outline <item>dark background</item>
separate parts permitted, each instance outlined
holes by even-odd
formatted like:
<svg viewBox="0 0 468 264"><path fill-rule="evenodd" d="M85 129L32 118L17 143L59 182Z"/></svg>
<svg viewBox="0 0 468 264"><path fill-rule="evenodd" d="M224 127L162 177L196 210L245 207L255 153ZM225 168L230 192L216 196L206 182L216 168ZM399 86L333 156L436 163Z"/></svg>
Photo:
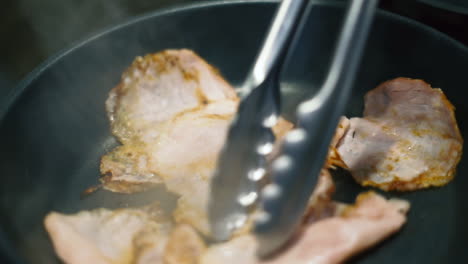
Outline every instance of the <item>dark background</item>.
<svg viewBox="0 0 468 264"><path fill-rule="evenodd" d="M198 2L197 0L2 0L2 8L0 8L0 53L0 99L4 98L25 75L48 57L62 49L69 47L75 42L83 39L105 28L135 16L165 7ZM462 13L468 14L468 0L380 0L380 8L415 19L450 35L468 45L468 16Z"/></svg>
<svg viewBox="0 0 468 264"><path fill-rule="evenodd" d="M196 0L2 0L2 6L0 10L0 32L1 36L0 47L0 103L23 77L38 65L50 56L80 40L84 39L105 28L124 21L132 17L146 13L165 7L197 2ZM468 45L468 0L445 0L443 5L434 0L381 0L380 7L391 12L412 18L437 29ZM1 255L0 263L4 263Z"/></svg>

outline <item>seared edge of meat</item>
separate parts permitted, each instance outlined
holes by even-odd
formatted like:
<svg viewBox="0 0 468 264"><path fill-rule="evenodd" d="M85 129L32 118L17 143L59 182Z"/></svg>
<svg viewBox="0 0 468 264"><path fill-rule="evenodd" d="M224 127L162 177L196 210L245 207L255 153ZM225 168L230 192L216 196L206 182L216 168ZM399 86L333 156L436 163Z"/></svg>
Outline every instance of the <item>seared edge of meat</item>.
<svg viewBox="0 0 468 264"><path fill-rule="evenodd" d="M444 185L453 179L456 167L461 158L463 141L454 114L454 108L440 89L435 89L423 81L405 78L397 78L383 83L366 94L364 118L350 118L349 127L337 146L339 156L359 184L366 186L374 186L384 190L393 190L406 191Z"/></svg>
<svg viewBox="0 0 468 264"><path fill-rule="evenodd" d="M211 118L216 119L221 118L229 120L237 107L238 99L234 89L220 76L219 72L190 50L182 49L180 50L168 50L136 58L130 67L123 73L121 81L110 93L106 103L106 107L113 133L123 145L103 156L101 162L102 185L105 189L117 192L130 193L145 190L163 182L160 174L155 167L157 165L152 154L155 145L159 144L160 136L167 132L167 127L181 118L198 111L204 112Z"/></svg>
<svg viewBox="0 0 468 264"><path fill-rule="evenodd" d="M235 92L229 84L220 76L219 72L192 51L185 49L180 50L167 50L153 54L149 54L143 57L137 57L132 64L122 75L121 83L112 89L106 102L106 108L111 124L113 134L123 143L136 137L140 139L151 139L152 135L143 135L143 131L171 119L177 114L223 99L238 100Z"/></svg>

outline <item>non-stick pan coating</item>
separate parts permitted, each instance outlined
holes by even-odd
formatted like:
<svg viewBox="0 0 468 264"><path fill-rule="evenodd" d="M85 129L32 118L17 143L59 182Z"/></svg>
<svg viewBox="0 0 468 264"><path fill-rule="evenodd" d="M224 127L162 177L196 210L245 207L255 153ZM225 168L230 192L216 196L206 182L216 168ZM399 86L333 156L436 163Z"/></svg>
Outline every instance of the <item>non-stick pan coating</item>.
<svg viewBox="0 0 468 264"><path fill-rule="evenodd" d="M218 68L233 85L241 82L255 55L276 6L271 1L240 1L232 3L198 4L192 7L149 14L100 34L51 60L30 75L17 89L8 102L0 106L1 121L0 128L0 233L0 245L5 256L20 263L58 263L42 224L44 215L51 210L69 213L102 206L115 208L142 203L159 197L161 192L152 192L131 196L100 192L84 200L80 200L80 192L97 182L99 157L117 144L111 136L104 106L108 91L119 82L120 75L136 56L169 48L191 48ZM347 115L352 116L361 115L364 93L381 82L399 76L422 78L434 86L442 88L454 105L462 134L467 139L468 113L467 91L468 49L444 35L418 23L387 13L379 13L372 29ZM411 200L412 206L407 223L400 233L350 262L359 263L468 263L466 243L468 236L468 191L468 160L464 154L454 181L445 187L411 193L389 193L385 195ZM291 117L297 102L312 94L321 82L329 61L343 13L343 7L327 0L327 4L317 4L313 9L302 39L288 63L282 88L285 99L283 109L286 116ZM336 176L338 190L336 198L350 202L361 189L346 173ZM164 204L169 207L175 200L169 196Z"/></svg>

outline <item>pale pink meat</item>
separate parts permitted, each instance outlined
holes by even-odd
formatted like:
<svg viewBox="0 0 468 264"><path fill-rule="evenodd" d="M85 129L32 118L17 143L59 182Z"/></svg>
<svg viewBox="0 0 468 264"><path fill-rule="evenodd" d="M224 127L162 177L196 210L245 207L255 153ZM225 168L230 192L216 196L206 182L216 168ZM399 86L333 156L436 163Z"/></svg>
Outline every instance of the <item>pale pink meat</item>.
<svg viewBox="0 0 468 264"><path fill-rule="evenodd" d="M156 204L139 209L120 209L116 210L100 209L85 211L72 215L66 215L54 212L48 214L45 220L45 226L50 236L57 254L65 263L72 264L94 263L99 264L113 264L136 263L140 264L153 263L162 263L164 249L171 226L169 219Z"/></svg>
<svg viewBox="0 0 468 264"><path fill-rule="evenodd" d="M366 111L373 119L342 118L331 144L328 158L309 203L309 208L304 217L304 227L297 240L293 241L288 249L270 260L258 260L255 254L257 243L247 227L237 233L235 238L227 242L207 247L200 235L210 236L207 215L210 179L215 168L218 155L224 143L229 125L237 109L238 99L232 87L219 76L218 72L190 50L168 50L162 52L137 58L130 68L123 74L121 83L110 92L106 105L113 133L122 144L101 158L102 185L105 189L116 192L129 193L145 190L157 184L164 184L167 190L179 196L177 206L172 215L175 225L154 205L143 208L110 210L101 209L70 215L51 213L45 218L45 225L59 257L67 263L106 263L222 264L239 263L253 264L314 263L341 263L348 258L376 244L398 230L404 224L409 204L404 201L387 200L373 192L360 195L355 205L346 205L332 201L335 186L328 169L336 166L349 167L355 176L356 168L364 167L385 155L399 138L387 132L380 122L389 120L387 115L380 119L378 109L384 100L379 97L374 100L379 102L376 106L368 105L377 112ZM278 140L275 149L276 154L283 136L294 126L281 118L274 130ZM365 144L355 140L356 135L351 132L359 132L359 136L370 133ZM365 153L356 161L350 162L356 152ZM449 136L457 139L458 128ZM441 121L438 125L441 131L447 127ZM409 98L396 96L404 102ZM377 145L369 149L369 142Z"/></svg>
<svg viewBox="0 0 468 264"><path fill-rule="evenodd" d="M205 215L208 196L208 186L211 174L214 169L217 156L223 145L228 127L237 109L238 99L234 89L206 62L189 50L169 50L137 58L130 68L123 74L121 83L111 91L106 104L113 133L123 144L101 158L102 183L105 189L117 192L130 193L147 189L157 184L164 183L169 191L181 196L179 203L184 209L176 209L176 219L181 222L190 223L203 232L208 234L208 225Z"/></svg>
<svg viewBox="0 0 468 264"><path fill-rule="evenodd" d="M205 252L207 247L205 243L198 233L190 226L182 224L175 227L171 234L164 251L164 264L198 264L198 260L203 253Z"/></svg>
<svg viewBox="0 0 468 264"><path fill-rule="evenodd" d="M288 264L292 263L299 264L334 264L341 263L350 257L376 244L399 230L406 220L405 215L409 208L409 203L399 200L388 200L370 191L357 197L356 204L339 211L337 215L306 225L301 236L282 252L278 253L272 260L259 260L255 254L257 246L255 238L251 235L244 235L227 242L210 247L201 259L200 264L235 264L239 263L248 264Z"/></svg>
<svg viewBox="0 0 468 264"><path fill-rule="evenodd" d="M106 103L106 108L111 122L112 132L123 144L135 137L141 141L152 141L159 133L159 125L181 113L195 109L215 101L230 99L237 101L237 95L230 85L218 74L216 70L190 50L167 50L154 54L150 54L143 57L137 57L131 66L123 73L121 83L112 90Z"/></svg>
<svg viewBox="0 0 468 264"><path fill-rule="evenodd" d="M365 185L375 186L385 190L412 190L447 184L454 177L456 166L461 158L463 141L455 119L453 107L440 89L433 89L424 81L405 78L398 78L382 84L366 94L365 101L364 118L351 118L349 128L339 144L338 151L340 157L358 183Z"/></svg>
<svg viewBox="0 0 468 264"><path fill-rule="evenodd" d="M154 148L161 141L160 136L168 136L167 128L181 122L176 121L186 114L190 114L194 118L205 117L217 119L221 116L224 120L222 125L227 128L230 118L236 111L238 99L234 89L209 65L194 53L188 50L167 50L154 54L138 57L122 76L122 81L110 92L106 105L113 133L123 145L103 156L101 162L102 183L104 188L112 191L130 193L144 190L162 182L161 174L169 173L155 169ZM224 138L225 128L210 133L216 133L215 138ZM190 127L186 127L185 137L190 137L192 131ZM184 152L194 146L187 144Z"/></svg>
<svg viewBox="0 0 468 264"><path fill-rule="evenodd" d="M145 190L157 184L163 183L169 191L180 196L174 215L177 222L190 224L205 235L209 234L207 211L210 180L216 165L217 158L226 138L227 130L238 107L238 98L233 88L210 66L193 52L186 50L170 50L137 58L130 68L124 73L120 84L112 90L107 101L107 109L111 123L113 133L123 144L101 158L101 183L105 189L116 192L129 193ZM292 128L292 124L280 118L278 125L273 128L279 138Z"/></svg>
<svg viewBox="0 0 468 264"><path fill-rule="evenodd" d="M332 216L336 213L337 207L336 203L332 201L332 197L335 191L335 185L332 177L328 169L322 169L319 176L317 183L313 192L309 200L308 208L304 216L304 222L313 222L325 218Z"/></svg>

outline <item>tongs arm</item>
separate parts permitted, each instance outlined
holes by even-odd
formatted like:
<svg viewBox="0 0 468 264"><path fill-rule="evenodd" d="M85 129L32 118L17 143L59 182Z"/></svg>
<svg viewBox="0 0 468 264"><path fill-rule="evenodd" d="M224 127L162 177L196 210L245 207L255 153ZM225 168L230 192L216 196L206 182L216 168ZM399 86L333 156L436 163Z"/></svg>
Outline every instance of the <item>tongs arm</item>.
<svg viewBox="0 0 468 264"><path fill-rule="evenodd" d="M280 70L283 58L288 49L290 43L308 0L283 0L280 5L258 56L249 74L240 90L241 100L237 114L229 130L225 146L220 155L217 168L212 180L209 213L213 239L219 240L227 240L235 229L243 225L248 217L248 209L253 206L256 202L259 181L259 177L253 177L248 176L265 170L266 163L265 159L271 149L270 147L274 142L271 127L275 125L279 110L279 101L278 72Z"/></svg>
<svg viewBox="0 0 468 264"><path fill-rule="evenodd" d="M258 88L268 79L272 78L277 79L278 74L286 53L287 52L305 9L305 7L308 2L307 0L282 0L279 6L264 42L252 68L240 92L241 97L244 98L249 95L252 90Z"/></svg>
<svg viewBox="0 0 468 264"><path fill-rule="evenodd" d="M271 170L272 183L265 187L261 199L263 212L256 222L255 231L259 244L258 255L266 256L285 244L300 224L307 205L327 156L329 145L338 123L340 117L344 112L352 87L362 52L378 0L353 0L347 14L327 77L320 91L311 99L300 104L297 111L298 128L292 131L286 136L282 149L282 154L273 162Z"/></svg>

